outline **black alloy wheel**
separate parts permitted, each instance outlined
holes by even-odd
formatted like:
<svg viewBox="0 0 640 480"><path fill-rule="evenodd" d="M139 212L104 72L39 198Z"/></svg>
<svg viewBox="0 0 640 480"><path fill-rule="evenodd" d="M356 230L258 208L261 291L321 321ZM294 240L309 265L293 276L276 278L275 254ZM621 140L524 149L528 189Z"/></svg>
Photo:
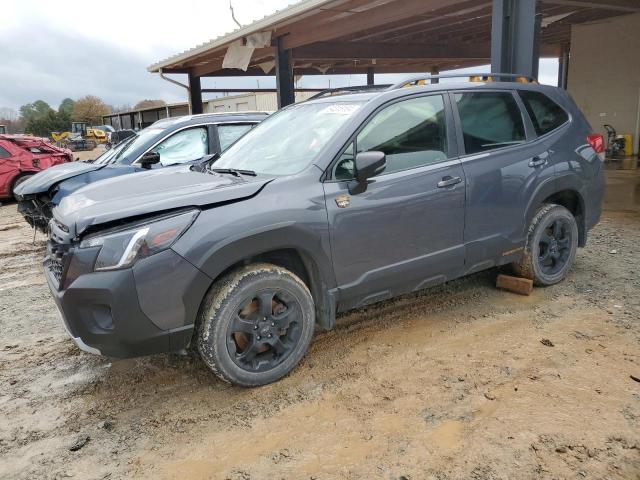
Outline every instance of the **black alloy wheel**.
<svg viewBox="0 0 640 480"><path fill-rule="evenodd" d="M533 280L536 286L547 286L555 284L564 279L569 271L575 259L578 245L578 228L576 219L570 211L563 206L555 204L544 204L538 210L531 221L522 258L512 265L516 274Z"/></svg>
<svg viewBox="0 0 640 480"><path fill-rule="evenodd" d="M566 218L554 218L545 229L539 240L537 260L542 271L546 275L555 275L565 266L571 257L572 249L572 231L571 226Z"/></svg>
<svg viewBox="0 0 640 480"><path fill-rule="evenodd" d="M239 367L250 372L262 372L270 370L280 364L293 352L302 332L302 310L295 298L284 290L266 289L259 292L253 297L245 299L230 325L227 340L227 348L230 356Z"/></svg>
<svg viewBox="0 0 640 480"><path fill-rule="evenodd" d="M315 308L312 296L306 284L296 275L281 267L264 263L245 266L234 271L215 282L202 304L199 316L196 342L200 355L209 368L222 380L238 385L249 387L262 385L276 381L289 373L300 361L308 349L315 327Z"/></svg>

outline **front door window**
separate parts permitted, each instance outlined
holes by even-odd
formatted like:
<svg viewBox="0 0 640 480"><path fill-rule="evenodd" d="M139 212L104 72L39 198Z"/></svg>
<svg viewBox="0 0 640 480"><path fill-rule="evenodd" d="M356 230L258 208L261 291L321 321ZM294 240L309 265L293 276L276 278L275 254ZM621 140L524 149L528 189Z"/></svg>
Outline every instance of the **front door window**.
<svg viewBox="0 0 640 480"><path fill-rule="evenodd" d="M206 127L196 127L178 132L163 141L151 150L160 154L160 161L163 166L185 163L195 161L208 154L208 135Z"/></svg>

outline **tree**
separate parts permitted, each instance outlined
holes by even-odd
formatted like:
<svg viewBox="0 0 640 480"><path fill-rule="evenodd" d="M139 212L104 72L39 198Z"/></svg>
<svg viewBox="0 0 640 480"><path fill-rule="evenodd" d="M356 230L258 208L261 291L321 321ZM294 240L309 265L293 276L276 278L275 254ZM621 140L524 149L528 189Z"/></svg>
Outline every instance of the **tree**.
<svg viewBox="0 0 640 480"><path fill-rule="evenodd" d="M25 123L25 132L39 136L48 136L51 131L55 130L58 125L56 112L45 102L41 100L38 100L32 103L24 105L20 108L20 115Z"/></svg>
<svg viewBox="0 0 640 480"><path fill-rule="evenodd" d="M134 109L143 109L157 107L161 107L166 105L166 102L160 99L153 100L149 99L145 99L135 104Z"/></svg>
<svg viewBox="0 0 640 480"><path fill-rule="evenodd" d="M99 98L91 95L88 95L75 101L71 115L72 120L98 124L102 121L101 117L110 113L108 106Z"/></svg>
<svg viewBox="0 0 640 480"><path fill-rule="evenodd" d="M58 114L64 115L69 117L70 120L71 116L75 103L75 101L70 98L66 98L64 99L63 99L58 109Z"/></svg>
<svg viewBox="0 0 640 480"><path fill-rule="evenodd" d="M49 105L49 104L41 100L38 100L32 103L24 105L20 108L20 116L27 122L32 119L41 119L51 111L52 113L53 109Z"/></svg>

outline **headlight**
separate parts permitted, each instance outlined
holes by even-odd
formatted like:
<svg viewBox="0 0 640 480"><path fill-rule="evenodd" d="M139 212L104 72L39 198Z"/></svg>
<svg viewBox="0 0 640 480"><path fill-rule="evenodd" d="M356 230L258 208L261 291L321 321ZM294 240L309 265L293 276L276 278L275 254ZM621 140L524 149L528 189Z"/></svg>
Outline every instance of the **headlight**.
<svg viewBox="0 0 640 480"><path fill-rule="evenodd" d="M111 230L85 238L80 244L80 248L101 247L93 270L110 270L129 267L139 259L147 257L166 249L170 247L194 221L199 212L197 209L186 212L157 218L150 221L141 222L121 228Z"/></svg>

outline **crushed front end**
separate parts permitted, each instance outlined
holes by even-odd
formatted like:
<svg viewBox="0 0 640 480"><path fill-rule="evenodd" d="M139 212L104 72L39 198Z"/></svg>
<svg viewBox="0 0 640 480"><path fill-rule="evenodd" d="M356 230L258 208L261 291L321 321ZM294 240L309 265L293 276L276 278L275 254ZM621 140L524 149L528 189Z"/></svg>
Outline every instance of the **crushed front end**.
<svg viewBox="0 0 640 480"><path fill-rule="evenodd" d="M73 229L54 217L49 224L49 236L44 264L45 277L54 300L59 310L66 330L80 348L88 352L114 357L125 358L184 349L191 340L197 309L190 300L193 294L203 295L210 284L209 278L169 248L122 268L99 269L101 245L85 245L75 235ZM160 278L163 285L170 285L169 290L161 291Z"/></svg>
<svg viewBox="0 0 640 480"><path fill-rule="evenodd" d="M17 210L22 215L29 225L39 230L44 233L47 233L48 225L52 215L52 209L54 206L49 195L46 193L41 194L29 195L22 197L18 197L18 203Z"/></svg>

